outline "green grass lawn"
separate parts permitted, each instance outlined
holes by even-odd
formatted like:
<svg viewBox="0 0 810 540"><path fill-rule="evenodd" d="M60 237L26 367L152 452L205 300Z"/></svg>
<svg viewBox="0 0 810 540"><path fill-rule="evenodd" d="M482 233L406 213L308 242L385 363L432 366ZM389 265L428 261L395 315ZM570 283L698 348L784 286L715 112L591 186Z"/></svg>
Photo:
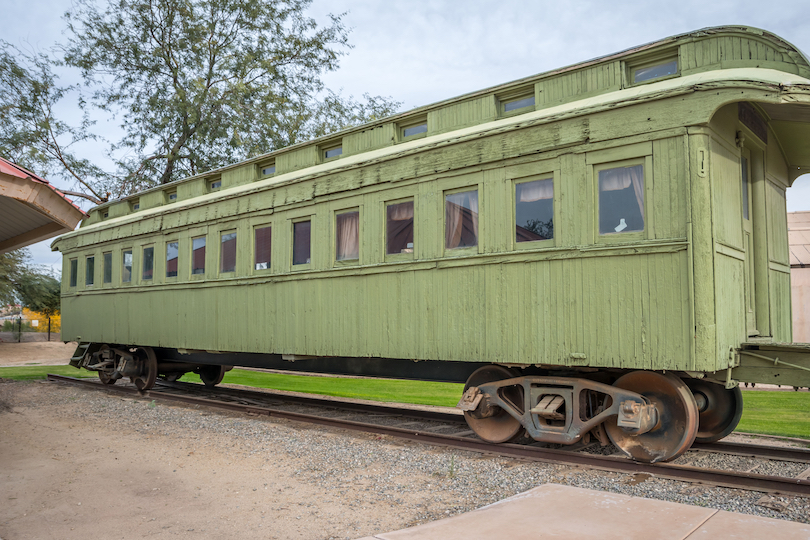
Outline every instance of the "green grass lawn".
<svg viewBox="0 0 810 540"><path fill-rule="evenodd" d="M781 391L765 391L743 390L743 414L736 431L810 439L810 392L804 391L799 392Z"/></svg>
<svg viewBox="0 0 810 540"><path fill-rule="evenodd" d="M463 386L459 384L415 381L321 377L267 373L238 369L227 372L223 382L246 386L390 402L448 406L454 406L460 398ZM803 438L810 439L810 392L773 392L753 390L745 390L743 415L737 430L745 432ZM21 380L43 379L49 373L78 377L96 377L95 373L66 366L24 366L0 368L0 377ZM200 382L199 376L187 373L181 380L187 382Z"/></svg>
<svg viewBox="0 0 810 540"><path fill-rule="evenodd" d="M320 377L269 373L238 369L233 369L225 374L223 383L271 389L389 402L396 402L431 405L455 406L460 399L463 389L463 384L384 379ZM192 372L180 379L184 382L200 382L200 378Z"/></svg>
<svg viewBox="0 0 810 540"><path fill-rule="evenodd" d="M53 374L77 378L98 378L97 374L88 370L78 369L68 365L52 366L28 366L4 367L0 368L0 378L19 380L30 380L45 379L48 373Z"/></svg>

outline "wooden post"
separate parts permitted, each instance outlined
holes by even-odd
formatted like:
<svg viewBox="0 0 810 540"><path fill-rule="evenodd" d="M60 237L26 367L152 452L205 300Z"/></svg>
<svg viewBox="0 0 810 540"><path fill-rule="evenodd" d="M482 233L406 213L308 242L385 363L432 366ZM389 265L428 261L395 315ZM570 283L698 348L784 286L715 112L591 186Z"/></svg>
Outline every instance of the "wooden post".
<svg viewBox="0 0 810 540"><path fill-rule="evenodd" d="M47 341L50 341L51 333L51 319L49 315L48 320L48 336Z"/></svg>
<svg viewBox="0 0 810 540"><path fill-rule="evenodd" d="M21 342L22 332L22 319L20 316L18 319L18 332L19 330L18 337L18 343Z"/></svg>

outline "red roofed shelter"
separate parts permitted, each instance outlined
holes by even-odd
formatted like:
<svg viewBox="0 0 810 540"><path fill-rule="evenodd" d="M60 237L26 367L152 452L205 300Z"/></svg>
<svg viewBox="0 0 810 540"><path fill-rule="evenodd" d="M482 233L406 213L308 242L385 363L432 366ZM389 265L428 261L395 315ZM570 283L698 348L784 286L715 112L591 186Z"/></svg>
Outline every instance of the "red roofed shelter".
<svg viewBox="0 0 810 540"><path fill-rule="evenodd" d="M79 221L85 217L85 213L61 192L44 179L29 171L5 159L0 156L0 254L30 245L43 240L74 230Z"/></svg>

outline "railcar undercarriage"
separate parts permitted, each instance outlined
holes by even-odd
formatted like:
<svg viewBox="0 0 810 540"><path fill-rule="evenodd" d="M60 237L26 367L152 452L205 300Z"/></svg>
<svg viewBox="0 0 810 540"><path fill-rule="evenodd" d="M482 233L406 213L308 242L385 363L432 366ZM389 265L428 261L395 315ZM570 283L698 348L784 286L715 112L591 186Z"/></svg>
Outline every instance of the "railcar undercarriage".
<svg viewBox="0 0 810 540"><path fill-rule="evenodd" d="M644 462L670 461L683 454L695 440L703 442L715 441L729 434L736 426L742 413L742 399L739 387L727 389L722 383L699 379L690 379L686 382L674 374L639 370L623 374L610 385L579 377L519 376L516 371L497 365L483 366L469 377L459 404L471 429L482 439L495 443L513 441L526 435L535 440L549 443L572 444L593 436L605 445L611 442L631 458Z"/></svg>
<svg viewBox="0 0 810 540"><path fill-rule="evenodd" d="M492 364L477 368L467 377L463 395L458 405L471 429L483 440L494 443L504 443L527 437L542 442L566 445L595 439L604 445L612 443L631 458L645 462L669 461L683 454L695 441L710 442L725 437L736 427L742 412L742 396L738 386L711 379L701 379L643 370L626 372L593 370L583 372L542 370L534 373ZM197 373L206 386L216 386L233 366L199 361L232 361L240 355L182 351L169 352L158 348L120 345L82 343L70 364L97 372L103 384L113 384L126 376L141 392L151 389L158 378L173 381L190 372ZM419 371L412 364L411 376ZM178 353L189 361L178 361ZM337 370L314 369L312 371L341 371ZM293 365L288 357L286 364Z"/></svg>

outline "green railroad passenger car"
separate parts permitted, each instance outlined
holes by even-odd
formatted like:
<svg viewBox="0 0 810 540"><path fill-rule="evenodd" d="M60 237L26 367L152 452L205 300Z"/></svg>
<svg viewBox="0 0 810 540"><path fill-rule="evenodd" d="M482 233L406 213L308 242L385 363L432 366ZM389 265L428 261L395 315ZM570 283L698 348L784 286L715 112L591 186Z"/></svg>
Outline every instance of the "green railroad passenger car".
<svg viewBox="0 0 810 540"><path fill-rule="evenodd" d="M95 370L107 384L128 376L142 389L193 370L208 384L217 384L228 365L252 366L467 382L461 406L473 430L487 441L502 442L526 434L538 440L567 444L589 436L612 442L639 461L674 459L697 440L716 440L734 429L742 408L738 381L810 386L810 348L791 343L791 311L785 189L810 167L810 63L800 51L772 33L745 27L721 27L692 32L417 109L97 206L77 231L61 236L52 246L63 253L63 338L81 342L72 364Z"/></svg>

